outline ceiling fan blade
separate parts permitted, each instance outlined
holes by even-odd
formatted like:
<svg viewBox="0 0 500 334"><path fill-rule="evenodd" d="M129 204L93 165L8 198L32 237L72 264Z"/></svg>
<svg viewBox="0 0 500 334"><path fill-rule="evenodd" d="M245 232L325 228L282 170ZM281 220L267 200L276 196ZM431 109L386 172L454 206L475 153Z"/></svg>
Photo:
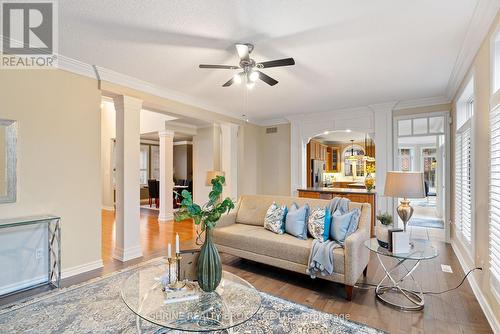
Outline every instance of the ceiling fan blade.
<svg viewBox="0 0 500 334"><path fill-rule="evenodd" d="M258 71L257 71L259 74L259 78L263 81L271 86L277 85L278 81L267 75L262 72Z"/></svg>
<svg viewBox="0 0 500 334"><path fill-rule="evenodd" d="M275 67L286 66L295 65L295 62L293 58L287 58L283 59L275 60L264 62L259 63L256 65L260 68L268 68Z"/></svg>
<svg viewBox="0 0 500 334"><path fill-rule="evenodd" d="M234 82L234 77L232 78L228 81L221 86L223 87L227 87L231 86Z"/></svg>
<svg viewBox="0 0 500 334"><path fill-rule="evenodd" d="M201 64L200 63L199 68L216 69L239 69L239 66L225 65L213 65L205 64Z"/></svg>
<svg viewBox="0 0 500 334"><path fill-rule="evenodd" d="M241 61L242 60L249 60L249 52L250 54L249 46L245 44L236 44L235 46L237 50L238 55Z"/></svg>

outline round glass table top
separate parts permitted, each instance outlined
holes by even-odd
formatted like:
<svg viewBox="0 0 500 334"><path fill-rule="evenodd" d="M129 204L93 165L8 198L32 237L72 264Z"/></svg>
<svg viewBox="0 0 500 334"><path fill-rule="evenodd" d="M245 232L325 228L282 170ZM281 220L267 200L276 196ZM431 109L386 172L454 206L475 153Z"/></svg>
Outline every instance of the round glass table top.
<svg viewBox="0 0 500 334"><path fill-rule="evenodd" d="M402 259L415 260L422 260L431 259L437 257L439 253L436 248L432 246L430 242L426 240L414 239L410 240L411 247L410 252L406 253L394 253L385 248L380 246L376 238L372 238L365 241L364 245L372 251L379 254L386 256L391 257Z"/></svg>
<svg viewBox="0 0 500 334"><path fill-rule="evenodd" d="M139 317L157 325L170 329L193 332L208 331L217 331L227 329L238 325L250 319L259 310L261 303L261 297L258 291L250 284L237 276L225 271L223 273L221 282L215 292L207 293L199 289L197 283L189 282L184 289L176 291L164 290L159 278L167 272L167 265L156 263L135 272L124 281L121 290L121 296L126 305Z"/></svg>

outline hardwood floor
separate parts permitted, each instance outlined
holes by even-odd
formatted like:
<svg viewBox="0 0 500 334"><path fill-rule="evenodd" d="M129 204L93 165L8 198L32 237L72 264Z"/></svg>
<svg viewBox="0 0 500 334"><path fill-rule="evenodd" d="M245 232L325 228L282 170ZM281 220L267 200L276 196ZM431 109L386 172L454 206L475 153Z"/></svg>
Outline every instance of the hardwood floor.
<svg viewBox="0 0 500 334"><path fill-rule="evenodd" d="M352 302L344 300L344 286L319 279L314 280L304 275L245 260L222 253L224 269L242 277L251 283L259 290L324 312L342 314L349 319L393 333L492 333L491 329L467 281L458 289L445 294L425 296L425 309L421 312L401 312L376 301L373 290L362 290L355 287ZM157 224L157 212L141 208L141 241L144 257L124 263L112 259L114 212L103 211L102 250L104 268L63 280L63 286L68 286L165 254L167 244L175 240L175 233L179 233L182 249L193 248L195 232L192 222L188 221ZM420 282L424 291L441 291L454 287L459 284L464 274L457 259L450 246L440 241L431 240L441 253L438 258L428 261L422 262L415 275ZM368 268L367 278L359 281L364 282L377 283L383 277L383 271L376 258L372 256ZM442 272L440 264L449 264L453 270L452 274ZM0 300L0 304L8 302Z"/></svg>

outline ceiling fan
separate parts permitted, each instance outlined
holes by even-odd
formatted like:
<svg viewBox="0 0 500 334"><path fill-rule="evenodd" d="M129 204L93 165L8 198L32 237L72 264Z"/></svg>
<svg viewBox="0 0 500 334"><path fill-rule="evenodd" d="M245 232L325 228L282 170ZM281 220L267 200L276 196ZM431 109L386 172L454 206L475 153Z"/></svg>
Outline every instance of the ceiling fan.
<svg viewBox="0 0 500 334"><path fill-rule="evenodd" d="M248 88L253 88L257 80L260 79L271 86L277 85L278 81L260 71L260 69L294 65L295 63L294 58L287 58L257 63L254 59L250 58L250 55L254 48L252 44L237 44L235 45L240 61L238 66L228 65L216 65L200 64L198 68L219 69L224 69L237 70L242 69L243 71L234 75L231 79L222 85L224 87L228 87L235 83L239 84L245 81Z"/></svg>

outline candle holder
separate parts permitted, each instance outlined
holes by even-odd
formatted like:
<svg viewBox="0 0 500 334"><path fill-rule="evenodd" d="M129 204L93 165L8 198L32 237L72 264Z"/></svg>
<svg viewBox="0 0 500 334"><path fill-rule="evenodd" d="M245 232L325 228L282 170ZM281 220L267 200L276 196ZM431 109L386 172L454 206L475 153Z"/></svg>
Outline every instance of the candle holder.
<svg viewBox="0 0 500 334"><path fill-rule="evenodd" d="M186 284L184 281L181 281L180 274L180 262L181 258L180 253L176 253L176 254L175 258L169 258L169 282L170 280L169 288L173 290L179 290L183 288ZM170 278L171 276L171 269L170 271L171 263L175 260L176 262L176 267L177 265L176 272L176 277L177 275L175 282L171 282Z"/></svg>

